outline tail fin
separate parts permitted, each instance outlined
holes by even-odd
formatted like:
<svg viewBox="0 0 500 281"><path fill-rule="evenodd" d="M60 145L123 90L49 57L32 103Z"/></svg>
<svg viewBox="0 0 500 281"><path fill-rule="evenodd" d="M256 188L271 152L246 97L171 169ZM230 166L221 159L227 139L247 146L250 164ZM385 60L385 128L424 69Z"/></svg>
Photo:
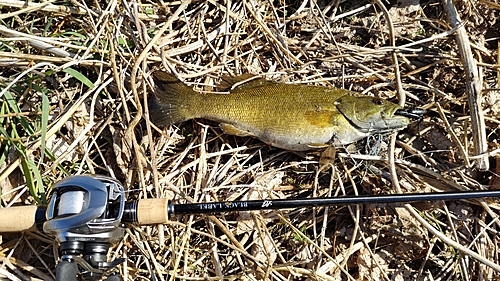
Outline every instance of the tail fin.
<svg viewBox="0 0 500 281"><path fill-rule="evenodd" d="M189 98L198 93L187 86L174 76L165 72L158 71L154 73L154 79L156 87L155 93L151 95L148 100L149 107L150 119L156 126L166 126L174 124L193 118L189 112Z"/></svg>

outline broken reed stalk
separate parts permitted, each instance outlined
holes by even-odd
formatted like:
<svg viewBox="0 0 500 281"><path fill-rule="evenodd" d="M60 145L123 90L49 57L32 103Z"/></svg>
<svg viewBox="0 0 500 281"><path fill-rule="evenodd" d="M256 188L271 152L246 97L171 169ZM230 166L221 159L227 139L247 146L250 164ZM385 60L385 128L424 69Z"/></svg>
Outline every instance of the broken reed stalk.
<svg viewBox="0 0 500 281"><path fill-rule="evenodd" d="M478 169L484 171L489 169L485 122L480 105L481 89L482 91L481 83L479 76L477 64L472 54L470 44L467 33L463 25L456 30L456 40L465 70L467 76L466 89L468 95L469 107L471 117L474 152L476 156L481 156L476 159L475 165ZM462 24L460 18L452 0L443 0L443 5L453 28L454 28Z"/></svg>

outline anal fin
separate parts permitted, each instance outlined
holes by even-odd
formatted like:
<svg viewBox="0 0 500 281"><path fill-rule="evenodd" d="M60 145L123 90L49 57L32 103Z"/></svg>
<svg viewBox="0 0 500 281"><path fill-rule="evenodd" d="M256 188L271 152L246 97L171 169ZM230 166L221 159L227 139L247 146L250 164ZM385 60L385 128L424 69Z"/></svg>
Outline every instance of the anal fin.
<svg viewBox="0 0 500 281"><path fill-rule="evenodd" d="M242 137L243 136L254 136L253 134L247 131L243 130L242 130L231 124L223 123L221 123L220 126L223 131L227 134L234 135Z"/></svg>

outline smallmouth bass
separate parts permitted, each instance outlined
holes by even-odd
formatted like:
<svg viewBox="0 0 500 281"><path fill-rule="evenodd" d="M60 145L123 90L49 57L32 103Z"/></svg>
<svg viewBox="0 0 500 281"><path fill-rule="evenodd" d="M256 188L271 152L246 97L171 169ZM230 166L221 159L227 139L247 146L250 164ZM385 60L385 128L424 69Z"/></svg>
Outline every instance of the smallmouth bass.
<svg viewBox="0 0 500 281"><path fill-rule="evenodd" d="M153 74L157 90L149 99L150 120L159 127L176 124L190 119L201 118L218 122L225 133L240 136L253 136L270 145L288 150L299 151L311 150L332 145L337 147L349 144L376 133L383 133L404 128L410 123L409 114L398 105L389 101L338 88L319 86L285 84L259 78L239 85L236 83L252 76L226 77L223 83L228 89L234 85L229 94L201 94L187 86L174 76L165 72L158 71Z"/></svg>

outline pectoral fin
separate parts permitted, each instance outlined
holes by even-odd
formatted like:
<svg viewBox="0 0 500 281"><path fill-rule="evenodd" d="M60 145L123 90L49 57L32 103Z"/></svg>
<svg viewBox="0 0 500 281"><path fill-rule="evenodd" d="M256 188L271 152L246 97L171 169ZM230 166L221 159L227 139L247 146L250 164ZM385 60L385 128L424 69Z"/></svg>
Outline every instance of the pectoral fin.
<svg viewBox="0 0 500 281"><path fill-rule="evenodd" d="M240 129L233 125L225 123L221 123L220 126L223 131L227 134L239 136L241 137L246 136L254 136L253 134L247 131Z"/></svg>
<svg viewBox="0 0 500 281"><path fill-rule="evenodd" d="M322 152L319 161L320 167L323 167L324 165L333 164L335 160L336 154L336 149L335 147L330 145Z"/></svg>

